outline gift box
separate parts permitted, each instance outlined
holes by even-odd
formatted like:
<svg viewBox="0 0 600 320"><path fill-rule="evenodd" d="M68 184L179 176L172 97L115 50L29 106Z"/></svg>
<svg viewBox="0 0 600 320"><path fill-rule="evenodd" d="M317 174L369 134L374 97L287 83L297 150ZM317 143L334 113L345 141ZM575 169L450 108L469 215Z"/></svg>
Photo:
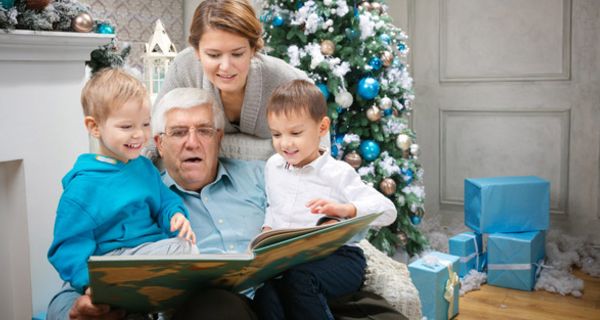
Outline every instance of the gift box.
<svg viewBox="0 0 600 320"><path fill-rule="evenodd" d="M471 269L476 269L481 272L483 267L480 258L483 250L482 245L482 235L474 232L464 232L454 236L449 239L449 253L459 257L459 266L457 272L460 278L468 274Z"/></svg>
<svg viewBox="0 0 600 320"><path fill-rule="evenodd" d="M521 176L517 177L500 177L465 179L464 188L464 214L465 224L473 230L479 233L514 232L519 232L539 230L547 230L549 225L550 185L548 181L534 176Z"/></svg>
<svg viewBox="0 0 600 320"><path fill-rule="evenodd" d="M487 244L488 264L488 284L496 286L529 291L533 290L537 277L539 268L545 256L545 231L531 231L533 232L511 233L498 233L489 235Z"/></svg>
<svg viewBox="0 0 600 320"><path fill-rule="evenodd" d="M458 300L460 283L456 271L458 267L459 257L437 252L432 252L419 259L411 263L408 267L413 284L418 289L421 302L422 315L428 319L450 319L458 313Z"/></svg>

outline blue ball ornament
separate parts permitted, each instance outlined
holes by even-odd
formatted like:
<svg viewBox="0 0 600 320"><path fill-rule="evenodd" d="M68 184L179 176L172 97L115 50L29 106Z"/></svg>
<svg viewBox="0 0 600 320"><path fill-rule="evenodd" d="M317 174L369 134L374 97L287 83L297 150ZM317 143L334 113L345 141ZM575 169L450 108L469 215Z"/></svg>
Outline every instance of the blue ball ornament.
<svg viewBox="0 0 600 320"><path fill-rule="evenodd" d="M97 27L97 33L102 34L114 34L115 32L114 27L107 23L100 23Z"/></svg>
<svg viewBox="0 0 600 320"><path fill-rule="evenodd" d="M388 45L392 44L391 43L391 37L387 34L381 34L379 38L380 40L381 41Z"/></svg>
<svg viewBox="0 0 600 320"><path fill-rule="evenodd" d="M387 109L385 109L384 112L384 116L388 117L392 115L393 113L393 109L391 108Z"/></svg>
<svg viewBox="0 0 600 320"><path fill-rule="evenodd" d="M356 30L351 28L346 28L345 31L346 36L351 40L358 38L359 34L360 33Z"/></svg>
<svg viewBox="0 0 600 320"><path fill-rule="evenodd" d="M401 173L403 176L404 181L408 184L409 184L413 181L414 177L414 172L410 169L405 168L401 168Z"/></svg>
<svg viewBox="0 0 600 320"><path fill-rule="evenodd" d="M304 5L304 1L298 1L296 4L296 9L299 9L303 7Z"/></svg>
<svg viewBox="0 0 600 320"><path fill-rule="evenodd" d="M326 100L327 100L330 94L326 84L322 83L318 83L317 86L319 88L323 95L325 99Z"/></svg>
<svg viewBox="0 0 600 320"><path fill-rule="evenodd" d="M279 16L275 16L272 21L271 24L275 27L279 27L283 25L284 24L284 20L283 17Z"/></svg>
<svg viewBox="0 0 600 320"><path fill-rule="evenodd" d="M397 46L397 47L399 51L403 51L406 50L406 45L404 43L400 42Z"/></svg>
<svg viewBox="0 0 600 320"><path fill-rule="evenodd" d="M331 146L331 155L333 158L337 158L339 152L338 149L337 144L336 146L335 144Z"/></svg>
<svg viewBox="0 0 600 320"><path fill-rule="evenodd" d="M365 140L360 143L359 151L361 155L365 160L370 161L374 160L375 159L379 156L380 152L380 147L375 141L371 140Z"/></svg>
<svg viewBox="0 0 600 320"><path fill-rule="evenodd" d="M373 70L377 71L377 70L381 69L382 65L382 60L378 57L372 57L369 62L369 66L371 66Z"/></svg>
<svg viewBox="0 0 600 320"><path fill-rule="evenodd" d="M375 78L371 77L365 77L360 80L358 86L357 92L359 96L366 100L370 100L374 98L378 95L380 87L379 82Z"/></svg>
<svg viewBox="0 0 600 320"><path fill-rule="evenodd" d="M411 223L415 225L417 225L421 223L422 218L420 216L416 215L411 215L413 216L410 216Z"/></svg>

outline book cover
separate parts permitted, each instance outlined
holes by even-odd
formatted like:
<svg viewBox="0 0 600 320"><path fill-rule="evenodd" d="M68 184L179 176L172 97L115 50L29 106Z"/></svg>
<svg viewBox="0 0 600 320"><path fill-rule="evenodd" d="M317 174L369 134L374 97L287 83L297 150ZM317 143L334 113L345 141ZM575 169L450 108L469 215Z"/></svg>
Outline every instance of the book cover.
<svg viewBox="0 0 600 320"><path fill-rule="evenodd" d="M175 308L182 303L196 290L206 287L214 287L227 289L238 292L255 286L296 265L327 256L343 245L355 235L367 228L369 224L377 218L380 214L371 214L335 223L307 228L273 230L260 234L251 241L250 247L246 253L157 256L91 256L88 263L92 301L97 304L105 304L137 312L165 311Z"/></svg>

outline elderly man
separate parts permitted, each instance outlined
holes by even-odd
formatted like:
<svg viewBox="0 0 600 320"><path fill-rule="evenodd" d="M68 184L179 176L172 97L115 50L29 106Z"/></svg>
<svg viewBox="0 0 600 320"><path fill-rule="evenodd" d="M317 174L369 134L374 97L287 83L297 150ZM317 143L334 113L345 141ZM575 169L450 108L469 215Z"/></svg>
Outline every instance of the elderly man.
<svg viewBox="0 0 600 320"><path fill-rule="evenodd" d="M216 106L209 92L193 88L178 88L167 93L156 106L152 121L154 140L164 165L163 182L182 198L190 214L190 221L197 238L197 245L201 253L244 252L252 238L260 232L266 207L263 171L264 162L246 161L218 158L224 123L223 111ZM173 316L180 319L256 319L248 299L243 295L217 289L202 289ZM67 286L54 297L49 306L47 319L121 319L126 314L121 310L111 310L108 306L93 305L89 295L82 296ZM360 300L375 298L375 303L369 302L362 308L342 303L339 309L332 307L337 316L339 310L355 319L356 310L372 312L368 319L398 319L402 317L378 297L360 296ZM382 317L371 317L376 314Z"/></svg>
<svg viewBox="0 0 600 320"><path fill-rule="evenodd" d="M158 151L162 158L165 169L162 180L170 189L180 195L189 211L192 227L197 237L197 245L201 253L245 252L251 238L260 232L266 206L266 197L264 192L263 163L218 158L220 143L223 136L224 116L222 110L218 108L209 92L191 88L178 88L166 94L156 106L152 123L153 134ZM184 319L194 318L211 319L251 319L255 317L245 297L224 290L202 290L189 304L189 308L182 308L177 316ZM111 310L106 306L98 306L91 304L90 296L82 296L67 286L54 297L48 309L48 319L66 319L67 315L72 319L119 319L125 315L119 310Z"/></svg>

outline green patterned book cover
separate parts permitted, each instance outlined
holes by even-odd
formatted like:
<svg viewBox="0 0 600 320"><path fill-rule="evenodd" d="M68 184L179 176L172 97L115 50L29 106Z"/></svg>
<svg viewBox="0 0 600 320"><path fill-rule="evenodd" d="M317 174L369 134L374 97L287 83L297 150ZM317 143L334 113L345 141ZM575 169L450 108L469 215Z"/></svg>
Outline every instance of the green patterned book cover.
<svg viewBox="0 0 600 320"><path fill-rule="evenodd" d="M274 230L260 234L252 241L247 253L158 256L91 256L88 262L92 299L95 304L105 304L137 312L164 311L174 309L188 298L190 294L203 287L214 287L223 288L238 292L255 286L295 265L321 258L328 255L347 242L355 235L366 229L370 223L377 218L380 214L372 214L335 223L308 228L296 229Z"/></svg>

